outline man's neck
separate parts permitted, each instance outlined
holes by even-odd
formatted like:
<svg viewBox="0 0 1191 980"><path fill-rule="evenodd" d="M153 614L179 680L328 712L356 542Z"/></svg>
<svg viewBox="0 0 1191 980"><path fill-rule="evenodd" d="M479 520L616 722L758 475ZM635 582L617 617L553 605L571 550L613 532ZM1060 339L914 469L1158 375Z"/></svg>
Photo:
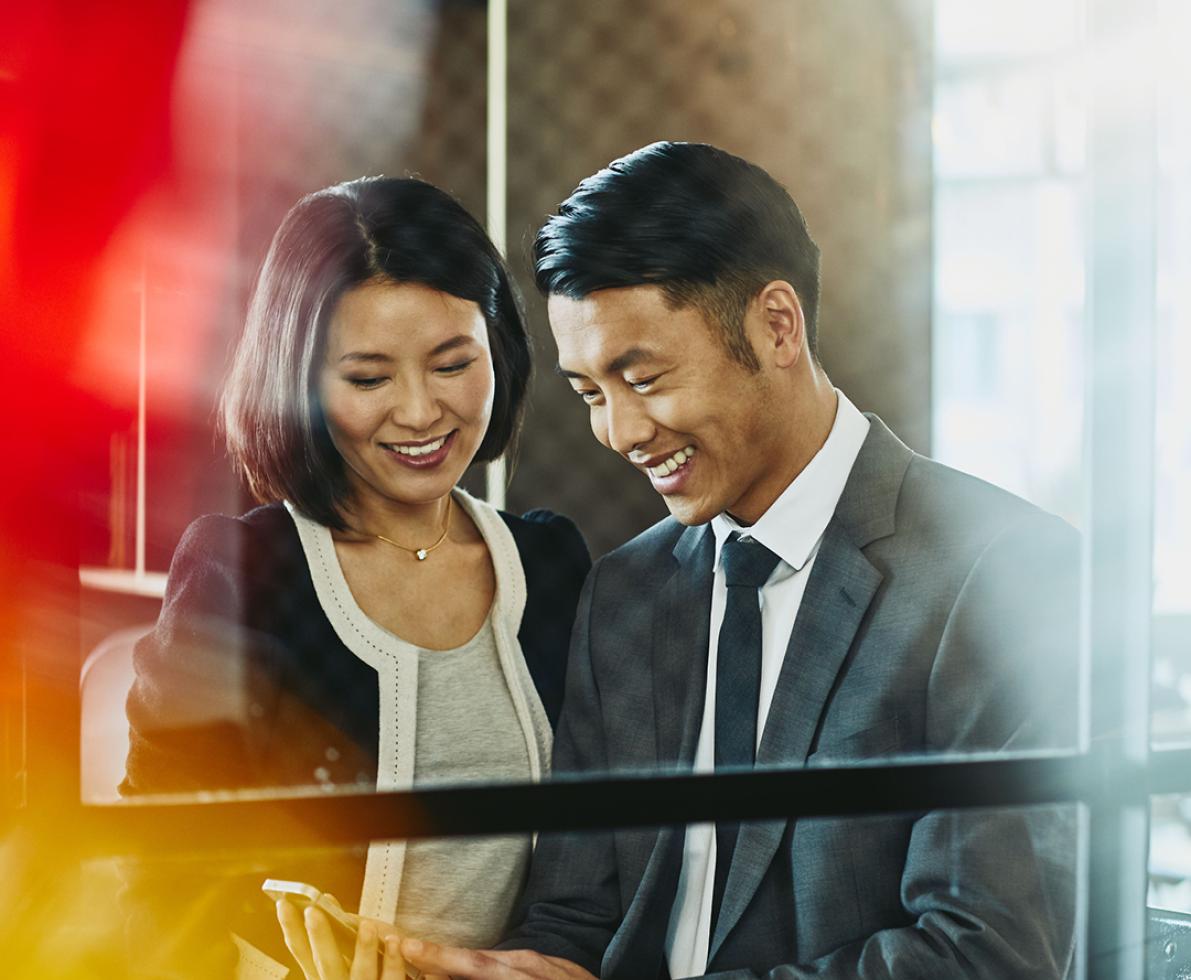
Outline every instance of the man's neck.
<svg viewBox="0 0 1191 980"><path fill-rule="evenodd" d="M791 419L792 424L775 437L772 477L754 494L726 514L745 528L755 523L796 479L825 444L832 430L838 409L838 395L823 371L815 371L814 380L801 397L792 398L788 407L779 417Z"/></svg>

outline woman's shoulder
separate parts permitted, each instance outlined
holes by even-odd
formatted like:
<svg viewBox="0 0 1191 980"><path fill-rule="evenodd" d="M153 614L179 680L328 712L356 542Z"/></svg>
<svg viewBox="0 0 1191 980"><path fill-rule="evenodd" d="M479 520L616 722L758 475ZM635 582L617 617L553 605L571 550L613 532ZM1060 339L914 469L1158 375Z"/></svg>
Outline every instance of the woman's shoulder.
<svg viewBox="0 0 1191 980"><path fill-rule="evenodd" d="M193 547L216 548L232 543L238 543L250 540L258 542L273 538L283 538L294 535L293 521L283 504L274 503L258 506L238 516L215 513L200 516L189 524L182 536L179 547Z"/></svg>
<svg viewBox="0 0 1191 980"><path fill-rule="evenodd" d="M519 516L500 510L500 515L514 537L524 566L543 564L556 568L560 565L576 570L584 577L591 566L591 559L584 537L575 523L566 516L544 508L535 508Z"/></svg>
<svg viewBox="0 0 1191 980"><path fill-rule="evenodd" d="M305 565L300 542L293 520L283 505L278 503L259 506L241 515L208 514L195 519L185 530L174 553L169 576L171 583L212 575L233 578L242 582L274 580L294 568L295 562Z"/></svg>

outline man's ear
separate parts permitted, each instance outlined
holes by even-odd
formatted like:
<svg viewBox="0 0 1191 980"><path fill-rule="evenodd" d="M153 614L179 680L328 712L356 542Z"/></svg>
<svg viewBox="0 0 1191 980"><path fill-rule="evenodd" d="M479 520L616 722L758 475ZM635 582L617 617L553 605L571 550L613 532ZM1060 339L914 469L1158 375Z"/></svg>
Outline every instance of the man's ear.
<svg viewBox="0 0 1191 980"><path fill-rule="evenodd" d="M792 286L784 280L774 280L761 289L755 300L761 316L765 332L764 351L772 357L774 365L780 368L791 368L804 356L805 340L805 321L802 307L797 294Z"/></svg>

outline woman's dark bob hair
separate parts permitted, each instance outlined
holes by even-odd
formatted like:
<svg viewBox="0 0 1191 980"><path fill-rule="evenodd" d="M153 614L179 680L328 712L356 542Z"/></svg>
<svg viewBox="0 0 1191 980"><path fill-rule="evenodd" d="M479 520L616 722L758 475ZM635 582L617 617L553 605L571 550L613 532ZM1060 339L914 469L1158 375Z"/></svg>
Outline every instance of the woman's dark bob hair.
<svg viewBox="0 0 1191 980"><path fill-rule="evenodd" d="M258 502L288 501L309 518L336 529L345 530L348 487L344 463L331 441L318 395L317 377L327 326L343 293L371 282L416 283L477 303L486 320L495 376L493 415L474 461L487 463L503 454L518 431L532 360L520 305L503 260L478 222L448 194L418 179L367 177L325 188L303 198L286 215L274 237L258 277L248 311L245 329L234 355L221 403L221 423L230 457Z"/></svg>

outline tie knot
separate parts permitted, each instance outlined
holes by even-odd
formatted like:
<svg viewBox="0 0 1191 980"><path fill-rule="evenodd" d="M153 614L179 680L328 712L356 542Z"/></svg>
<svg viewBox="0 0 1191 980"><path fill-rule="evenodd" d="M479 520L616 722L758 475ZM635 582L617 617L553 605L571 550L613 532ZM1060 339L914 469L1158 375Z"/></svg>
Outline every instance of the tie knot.
<svg viewBox="0 0 1191 980"><path fill-rule="evenodd" d="M733 532L725 543L721 556L721 560L724 570L727 587L740 586L758 588L766 582L779 560L778 556L763 545L751 539L743 541L737 532Z"/></svg>

